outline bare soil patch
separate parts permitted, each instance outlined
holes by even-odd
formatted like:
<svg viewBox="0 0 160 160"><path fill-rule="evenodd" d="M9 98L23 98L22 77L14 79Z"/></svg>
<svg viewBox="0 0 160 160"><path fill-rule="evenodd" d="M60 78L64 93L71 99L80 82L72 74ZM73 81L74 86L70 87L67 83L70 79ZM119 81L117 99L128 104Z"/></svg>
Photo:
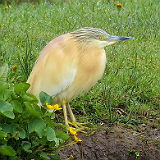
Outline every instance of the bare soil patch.
<svg viewBox="0 0 160 160"><path fill-rule="evenodd" d="M160 160L160 129L156 127L157 128L151 127L153 126L142 127L137 129L121 127L117 125L117 126L112 127L109 131L105 131L105 129L101 130L97 130L94 134L90 135L79 134L79 136L82 140L82 142L73 145L65 148L59 152L59 154L62 160L116 160Z"/></svg>

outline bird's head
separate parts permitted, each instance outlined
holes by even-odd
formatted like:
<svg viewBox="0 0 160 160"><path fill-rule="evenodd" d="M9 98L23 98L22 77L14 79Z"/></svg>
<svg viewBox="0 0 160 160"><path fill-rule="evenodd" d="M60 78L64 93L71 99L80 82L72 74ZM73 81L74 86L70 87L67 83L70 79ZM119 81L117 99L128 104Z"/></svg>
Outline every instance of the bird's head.
<svg viewBox="0 0 160 160"><path fill-rule="evenodd" d="M86 27L81 29L80 29L70 33L73 35L74 35L74 36L77 40L81 42L88 43L92 44L97 45L102 48L106 47L107 46L111 45L117 42L122 41L133 39L133 37L114 36L112 36L103 30L102 29Z"/></svg>

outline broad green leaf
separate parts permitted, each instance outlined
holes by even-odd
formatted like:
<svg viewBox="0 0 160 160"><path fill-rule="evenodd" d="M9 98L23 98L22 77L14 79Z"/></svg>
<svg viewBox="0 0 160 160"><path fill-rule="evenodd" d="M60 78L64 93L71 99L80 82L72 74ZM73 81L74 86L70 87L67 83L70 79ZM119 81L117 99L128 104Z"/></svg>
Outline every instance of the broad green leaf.
<svg viewBox="0 0 160 160"><path fill-rule="evenodd" d="M8 133L14 133L18 131L17 127L18 129L18 125L16 124L3 124L2 126L1 124L3 131L4 131Z"/></svg>
<svg viewBox="0 0 160 160"><path fill-rule="evenodd" d="M6 81L7 80L8 72L8 64L2 64L4 65L0 66L0 80L2 81Z"/></svg>
<svg viewBox="0 0 160 160"><path fill-rule="evenodd" d="M19 130L19 137L23 139L26 138L26 131L22 128L17 129Z"/></svg>
<svg viewBox="0 0 160 160"><path fill-rule="evenodd" d="M30 102L24 102L25 105L28 113L26 114L29 114L33 116L38 117L40 118L42 115L42 114L41 110L39 106Z"/></svg>
<svg viewBox="0 0 160 160"><path fill-rule="evenodd" d="M11 156L15 156L16 154L15 150L10 146L5 145L1 145L0 148L0 152L2 155Z"/></svg>
<svg viewBox="0 0 160 160"><path fill-rule="evenodd" d="M0 131L0 138L4 138L7 137L7 133L3 131Z"/></svg>
<svg viewBox="0 0 160 160"><path fill-rule="evenodd" d="M5 101L7 101L11 96L12 92L8 89L9 90L5 90L3 93L3 97L2 100Z"/></svg>
<svg viewBox="0 0 160 160"><path fill-rule="evenodd" d="M14 113L13 112L13 108L11 104L7 102L5 102L1 100L0 101L0 113L5 116L9 118L14 119L15 117Z"/></svg>
<svg viewBox="0 0 160 160"><path fill-rule="evenodd" d="M13 109L15 112L22 113L23 109L22 105L19 101L15 100L14 100L12 101L11 102L11 103L13 107Z"/></svg>
<svg viewBox="0 0 160 160"><path fill-rule="evenodd" d="M55 131L50 127L48 127L46 133L48 142L49 141L55 141L57 139L56 136Z"/></svg>
<svg viewBox="0 0 160 160"><path fill-rule="evenodd" d="M60 130L55 130L56 136L58 138L63 140L64 141L68 140L70 137L69 135L64 132Z"/></svg>
<svg viewBox="0 0 160 160"><path fill-rule="evenodd" d="M31 119L28 125L28 127L29 133L36 132L41 139L44 135L44 129L46 128L46 124L42 119L38 118L33 118L35 119Z"/></svg>
<svg viewBox="0 0 160 160"><path fill-rule="evenodd" d="M2 130L7 133L10 133L14 139L15 138L17 141L19 138L23 138L21 139L25 138L26 134L25 130L24 129L19 127L18 124L12 123L14 124L4 124L0 126L2 126Z"/></svg>
<svg viewBox="0 0 160 160"><path fill-rule="evenodd" d="M8 84L5 82L0 81L0 93L5 90L8 89Z"/></svg>
<svg viewBox="0 0 160 160"><path fill-rule="evenodd" d="M22 144L21 145L24 150L25 151L29 153L32 153L32 150L30 150L31 146L31 143L27 141L22 141Z"/></svg>
<svg viewBox="0 0 160 160"><path fill-rule="evenodd" d="M45 106L46 104L47 103L52 105L53 103L53 98L49 95L46 93L42 91L43 92L40 92L39 96L41 103L41 104Z"/></svg>
<svg viewBox="0 0 160 160"><path fill-rule="evenodd" d="M7 88L9 88L8 84L4 82L0 82L0 99L4 101L7 101L5 100L9 99L10 95L11 97L12 91Z"/></svg>
<svg viewBox="0 0 160 160"><path fill-rule="evenodd" d="M24 136L25 133L23 132L25 132L24 129L19 127L18 124L12 123L14 124L4 124L0 126L2 126L2 130L7 133L11 133L12 136L17 139L20 137L20 138Z"/></svg>
<svg viewBox="0 0 160 160"><path fill-rule="evenodd" d="M12 133L12 125L10 124L2 124L1 126L3 131L7 133Z"/></svg>
<svg viewBox="0 0 160 160"><path fill-rule="evenodd" d="M19 95L23 94L29 89L30 85L27 83L19 83L14 85L14 89L15 93Z"/></svg>
<svg viewBox="0 0 160 160"><path fill-rule="evenodd" d="M23 95L22 99L24 100L22 101L35 102L37 105L38 103L38 99L37 99L35 95L34 97L34 95L30 93L25 93L27 94Z"/></svg>

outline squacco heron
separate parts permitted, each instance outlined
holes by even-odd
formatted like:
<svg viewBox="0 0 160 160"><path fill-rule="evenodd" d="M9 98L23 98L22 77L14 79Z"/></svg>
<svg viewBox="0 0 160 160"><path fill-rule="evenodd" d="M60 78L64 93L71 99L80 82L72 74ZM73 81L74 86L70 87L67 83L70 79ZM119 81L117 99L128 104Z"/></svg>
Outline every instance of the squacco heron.
<svg viewBox="0 0 160 160"><path fill-rule="evenodd" d="M83 129L83 126L77 122L69 104L69 103L73 98L77 97L80 93L88 91L102 76L105 69L106 63L106 55L104 47L115 43L121 41L132 39L132 37L128 37L112 36L103 30L96 28L90 28L86 27L60 36L54 39L45 46L36 62L30 75L27 82L30 84L29 92L33 93L35 96L39 97L39 92L43 91L50 95L54 98L55 103L57 103L63 107L63 111L65 120L65 124L68 130L69 128L69 123L67 115L67 110L69 114L71 119L72 126L78 129Z"/></svg>

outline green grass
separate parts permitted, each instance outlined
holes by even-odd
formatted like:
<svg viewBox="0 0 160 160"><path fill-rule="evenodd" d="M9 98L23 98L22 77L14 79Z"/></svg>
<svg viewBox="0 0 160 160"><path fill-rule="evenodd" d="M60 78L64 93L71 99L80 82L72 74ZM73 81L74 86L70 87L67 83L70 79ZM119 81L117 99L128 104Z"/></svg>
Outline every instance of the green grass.
<svg viewBox="0 0 160 160"><path fill-rule="evenodd" d="M160 113L159 109L160 99L160 36L159 27L160 19L159 0L143 0L139 1L135 0L122 1L123 7L118 9L115 3L119 1L100 0L98 1L90 0L69 0L65 2L61 1L57 1L51 4L49 3L41 3L37 4L25 3L18 5L11 4L9 9L5 9L5 5L0 5L0 63L6 62L9 64L10 68L8 80L14 83L22 81L26 81L28 73L31 69L42 48L51 40L59 35L69 32L82 27L93 27L102 28L112 35L131 36L136 39L127 42L123 42L106 48L107 58L107 63L105 73L103 77L92 89L88 94L84 94L72 101L72 107L74 108L74 112L83 116L87 116L87 120L94 122L100 122L106 120L110 122L119 121L125 123L132 123L133 119L137 120L141 117L153 116L157 117ZM126 114L118 114L117 108L121 108ZM12 66L16 64L18 69L13 71ZM30 55L29 59L26 61L25 55Z"/></svg>

